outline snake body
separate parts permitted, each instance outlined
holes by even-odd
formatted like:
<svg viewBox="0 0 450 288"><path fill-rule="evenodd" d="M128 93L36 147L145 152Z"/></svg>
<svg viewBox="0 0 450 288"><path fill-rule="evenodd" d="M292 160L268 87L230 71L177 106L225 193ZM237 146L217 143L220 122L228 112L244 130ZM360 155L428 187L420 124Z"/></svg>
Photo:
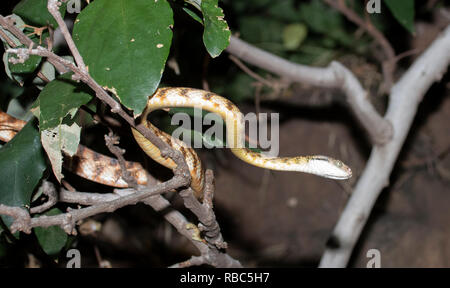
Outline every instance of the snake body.
<svg viewBox="0 0 450 288"><path fill-rule="evenodd" d="M63 167L79 176L94 182L118 188L127 188L128 186L127 182L122 177L122 171L118 160L107 156L92 150L85 146L80 144L75 155L72 157L64 157ZM11 140L26 124L26 121L15 118L0 110L0 141L7 142ZM141 164L136 162L126 161L127 170L136 180L139 185L146 185L148 182L148 177L146 171Z"/></svg>
<svg viewBox="0 0 450 288"><path fill-rule="evenodd" d="M240 159L252 165L272 170L295 171L313 174L332 179L346 179L352 176L350 168L338 160L324 156L268 157L240 146L244 141L244 117L237 107L230 101L216 94L207 91L189 88L175 88L159 88L149 100L141 118L143 123L165 142L175 149L182 152L186 160L192 178L191 186L197 197L201 198L203 193L204 179L204 174L201 162L195 151L179 139L174 138L158 129L147 120L148 113L157 109L176 107L196 107L216 113L224 119L226 125L227 143L232 143L230 150ZM121 177L122 171L117 160L94 151L80 144L77 153L71 158L65 156L63 164L65 168L82 177L95 182L115 187L128 187L126 181ZM6 142L13 138L23 127L27 122L15 118L5 113L0 110L0 140ZM176 164L169 158L162 157L159 149L137 131L132 128L132 132L140 147L153 159L164 166L172 169L176 168ZM139 163L126 161L127 169L140 185L146 185L149 179L145 169Z"/></svg>
<svg viewBox="0 0 450 288"><path fill-rule="evenodd" d="M230 151L240 159L252 165L272 170L304 172L332 179L349 179L352 175L351 169L339 160L320 155L288 157L268 157L244 147L244 133L245 128L244 117L238 108L229 100L211 92L197 89L175 87L177 88L159 88L149 100L142 116L142 123L173 148L182 152L186 160L192 178L191 185L197 197L202 197L204 182L202 165L195 151L180 140L172 137L158 129L147 120L148 114L157 109L176 107L194 107L216 113L223 119L226 125L227 143L231 145ZM176 165L171 159L162 157L159 149L136 130L131 130L137 142L144 152L159 163L171 169L175 169Z"/></svg>

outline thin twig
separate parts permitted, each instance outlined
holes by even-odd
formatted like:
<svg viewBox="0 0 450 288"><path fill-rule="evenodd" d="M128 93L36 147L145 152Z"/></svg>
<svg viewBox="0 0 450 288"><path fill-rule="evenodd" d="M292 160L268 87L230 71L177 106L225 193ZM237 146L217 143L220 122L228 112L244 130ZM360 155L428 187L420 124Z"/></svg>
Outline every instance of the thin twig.
<svg viewBox="0 0 450 288"><path fill-rule="evenodd" d="M34 207L33 206L30 210L30 214L41 213L47 210L55 205L58 201L58 197L57 192L54 186L51 182L44 180L42 183L43 194L47 196L48 198L46 202L41 205Z"/></svg>
<svg viewBox="0 0 450 288"><path fill-rule="evenodd" d="M10 18L4 17L0 14L0 25L5 29L12 33L24 46L29 47L34 47L35 43L26 35L18 28L14 25L14 21ZM47 60L61 73L64 73L68 71L68 69L56 62L52 59Z"/></svg>
<svg viewBox="0 0 450 288"><path fill-rule="evenodd" d="M210 60L210 56L209 55L205 55L203 63L202 72L202 89L206 91L210 91L210 89L209 84L207 79L208 73L208 68Z"/></svg>
<svg viewBox="0 0 450 288"><path fill-rule="evenodd" d="M326 3L339 11L347 17L351 21L363 29L374 38L377 42L382 48L386 57L386 61L383 61L382 66L384 78L384 87L383 92L388 92L392 86L394 82L394 73L396 69L395 52L388 40L384 36L371 22L369 17L366 22L351 9L347 6L344 0L325 0Z"/></svg>
<svg viewBox="0 0 450 288"><path fill-rule="evenodd" d="M189 259L185 261L174 264L168 267L171 268L186 268L194 266L199 266L208 263L207 258L203 255L199 256L193 256Z"/></svg>
<svg viewBox="0 0 450 288"><path fill-rule="evenodd" d="M395 57L395 61L397 62L406 57L412 56L413 55L418 54L423 51L422 50L417 48L413 48L415 49L408 50L399 54Z"/></svg>
<svg viewBox="0 0 450 288"><path fill-rule="evenodd" d="M0 30L0 36L7 42L10 47L15 48L17 47L16 43L2 30ZM49 79L48 79L39 71L37 74L38 77L45 82L50 82Z"/></svg>
<svg viewBox="0 0 450 288"><path fill-rule="evenodd" d="M111 153L115 155L118 160L122 173L122 178L127 182L128 186L132 188L139 189L139 186L136 179L133 176L127 169L126 162L123 156L124 152L126 151L122 149L117 146L115 146L119 144L119 137L111 132L110 131L109 135L105 135L105 143Z"/></svg>
<svg viewBox="0 0 450 288"><path fill-rule="evenodd" d="M236 57L232 55L229 55L229 59L233 61L238 67L251 77L267 86L267 87L271 87L275 86L271 82L254 72L243 63Z"/></svg>
<svg viewBox="0 0 450 288"><path fill-rule="evenodd" d="M80 68L82 72L87 74L87 69L82 57L79 52L71 36L67 26L63 19L61 14L59 11L59 7L61 6L61 2L57 0L48 0L47 8L50 13L56 21L60 29L73 56L78 67Z"/></svg>
<svg viewBox="0 0 450 288"><path fill-rule="evenodd" d="M17 47L14 41L2 30L0 30L0 37L6 41L9 46L13 48Z"/></svg>

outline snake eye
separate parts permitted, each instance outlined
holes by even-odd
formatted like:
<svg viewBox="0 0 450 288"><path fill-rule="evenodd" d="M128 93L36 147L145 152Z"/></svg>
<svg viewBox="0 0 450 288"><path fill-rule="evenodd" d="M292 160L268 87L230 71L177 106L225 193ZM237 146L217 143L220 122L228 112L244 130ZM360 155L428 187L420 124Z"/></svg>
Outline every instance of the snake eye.
<svg viewBox="0 0 450 288"><path fill-rule="evenodd" d="M341 161L337 160L336 161L336 165L340 168L344 167L343 166L343 163Z"/></svg>

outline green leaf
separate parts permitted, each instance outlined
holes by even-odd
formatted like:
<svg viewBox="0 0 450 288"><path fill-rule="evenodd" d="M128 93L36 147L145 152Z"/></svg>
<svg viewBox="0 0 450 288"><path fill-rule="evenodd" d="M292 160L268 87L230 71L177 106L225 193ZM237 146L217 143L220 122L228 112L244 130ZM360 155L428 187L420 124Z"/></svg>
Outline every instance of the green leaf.
<svg viewBox="0 0 450 288"><path fill-rule="evenodd" d="M203 0L201 4L201 9L203 14L204 26L203 41L207 50L210 55L214 58L220 55L223 50L229 45L231 33L227 23L224 19L224 15L222 9L218 5L218 0Z"/></svg>
<svg viewBox="0 0 450 288"><path fill-rule="evenodd" d="M304 24L298 23L292 23L294 24L287 25L283 30L283 35L282 33L284 47L289 50L294 50L298 48L305 39L307 35L307 28Z"/></svg>
<svg viewBox="0 0 450 288"><path fill-rule="evenodd" d="M33 100L25 97L27 96L21 95L20 97L12 99L9 103L6 112L10 115L14 117L22 120L27 121L31 120L33 118L33 114L29 112L31 105L32 107L33 102L30 101Z"/></svg>
<svg viewBox="0 0 450 288"><path fill-rule="evenodd" d="M342 14L326 5L320 0L314 0L310 2L301 3L299 10L299 19L309 27L311 31L328 36L325 38L330 38L347 47L352 47L356 44L352 33L345 32L345 22Z"/></svg>
<svg viewBox="0 0 450 288"><path fill-rule="evenodd" d="M47 5L48 0L22 0L14 7L13 12L18 15L30 25L39 26L45 26L49 24L53 25L54 29L58 27L56 21L50 13L48 12ZM66 5L64 2L59 9L63 19L65 14L66 9Z"/></svg>
<svg viewBox="0 0 450 288"><path fill-rule="evenodd" d="M54 128L45 130L41 132L41 140L43 148L44 148L51 163L52 169L56 178L60 182L63 177L62 170L63 157L62 152L70 156L72 156L76 153L80 139L81 127L74 123L70 126L63 124L58 126Z"/></svg>
<svg viewBox="0 0 450 288"><path fill-rule="evenodd" d="M268 9L266 8L275 2L284 2L285 0L281 1L265 0L248 0L244 1L228 0L222 0L222 2L228 6L232 6L234 12L235 10L239 15L244 14L250 10L262 11L262 9Z"/></svg>
<svg viewBox="0 0 450 288"><path fill-rule="evenodd" d="M199 16L197 15L195 11L191 10L189 6L188 7L186 3L185 2L186 6L182 7L182 10L190 16L196 21L203 25L203 19Z"/></svg>
<svg viewBox="0 0 450 288"><path fill-rule="evenodd" d="M34 107L39 106L40 113L39 116L40 129L41 131L55 127L61 124L63 119L67 114L72 113L82 105L90 101L93 93L87 85L73 81L71 78L72 73L67 73L48 83L41 92L37 101Z"/></svg>
<svg viewBox="0 0 450 288"><path fill-rule="evenodd" d="M13 100L20 96L24 93L25 89L25 88L18 85L14 82L8 79L6 79L2 81L2 85L0 85L0 110L8 112L8 108L12 100Z"/></svg>
<svg viewBox="0 0 450 288"><path fill-rule="evenodd" d="M411 33L414 33L414 16L415 12L414 5L414 0L384 0L384 2L392 13L393 15L399 23Z"/></svg>
<svg viewBox="0 0 450 288"><path fill-rule="evenodd" d="M78 16L74 25L73 38L86 64L92 77L101 85L116 95L125 106L133 110L135 114L140 114L145 107L149 95L153 94L159 84L169 52L172 38L173 14L170 6L166 0L116 0L112 1L106 0L96 0L87 6Z"/></svg>
<svg viewBox="0 0 450 288"><path fill-rule="evenodd" d="M282 40L281 36L284 25L278 21L273 19L268 18L264 18L257 16L243 16L238 19L242 38L251 43L259 44L262 43L280 43ZM263 25L264 29L260 29Z"/></svg>
<svg viewBox="0 0 450 288"><path fill-rule="evenodd" d="M31 196L34 189L41 178L43 173L46 168L46 163L40 140L40 135L33 120L27 123L14 138L3 146L0 150L0 203L5 205L22 207L30 204ZM12 222L12 218L3 215L2 217L8 227Z"/></svg>
<svg viewBox="0 0 450 288"><path fill-rule="evenodd" d="M298 20L298 12L296 8L295 7L294 0L284 0L282 1L272 1L267 9L269 14L275 19L278 19L290 22L293 22Z"/></svg>
<svg viewBox="0 0 450 288"><path fill-rule="evenodd" d="M38 227L34 228L34 231L39 243L45 252L49 255L53 255L59 253L60 251L65 245L67 241L68 237L64 230L57 226L51 226L46 228ZM47 216L52 216L57 215L63 213L59 209L54 208L43 214Z"/></svg>
<svg viewBox="0 0 450 288"><path fill-rule="evenodd" d="M235 103L239 103L246 100L250 100L254 99L254 86L251 85L255 80L247 74L243 72L235 74L229 82L227 86L224 82L225 90L223 94L230 95L230 100Z"/></svg>
<svg viewBox="0 0 450 288"><path fill-rule="evenodd" d="M328 34L330 29L335 29L338 27L342 27L344 23L341 14L335 10L328 7L322 1L318 0L314 0L310 2L300 4L299 15L300 17L314 32Z"/></svg>

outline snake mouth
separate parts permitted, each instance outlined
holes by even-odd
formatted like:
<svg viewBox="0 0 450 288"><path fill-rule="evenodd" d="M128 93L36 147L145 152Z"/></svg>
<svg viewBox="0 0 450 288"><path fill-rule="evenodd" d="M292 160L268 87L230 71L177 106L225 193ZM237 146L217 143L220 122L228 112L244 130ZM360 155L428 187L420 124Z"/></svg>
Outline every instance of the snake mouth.
<svg viewBox="0 0 450 288"><path fill-rule="evenodd" d="M328 175L330 174L325 175L325 177L330 179L337 180L343 180L350 179L352 176L351 172L350 174L344 175L340 176L342 175Z"/></svg>
<svg viewBox="0 0 450 288"><path fill-rule="evenodd" d="M342 173L336 174L338 173L328 174L324 174L321 176L323 176L330 179L339 180L343 180L350 179L352 176L352 171L349 169L344 170L346 171L342 171Z"/></svg>

